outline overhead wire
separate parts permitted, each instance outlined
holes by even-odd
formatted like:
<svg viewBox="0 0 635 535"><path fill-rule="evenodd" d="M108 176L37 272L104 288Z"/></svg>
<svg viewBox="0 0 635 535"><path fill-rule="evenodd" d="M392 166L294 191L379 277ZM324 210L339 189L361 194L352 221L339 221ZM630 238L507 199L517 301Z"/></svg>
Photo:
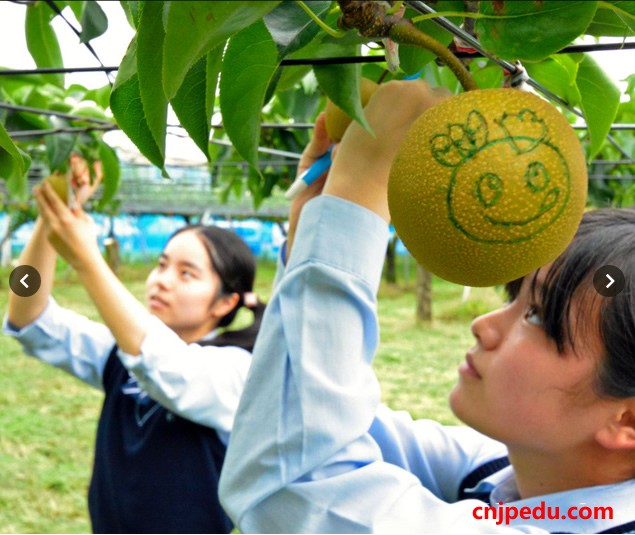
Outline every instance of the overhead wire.
<svg viewBox="0 0 635 535"><path fill-rule="evenodd" d="M6 103L7 102L0 102L0 109L5 109L13 111L31 113L41 115L46 115L74 121L83 121L106 125L114 125L112 121L103 120L98 118L75 115L57 111L18 105Z"/></svg>
<svg viewBox="0 0 635 535"><path fill-rule="evenodd" d="M583 119L583 113L528 76L521 66L496 57L485 50L477 39L445 17L438 16L431 19L435 23L460 39L474 49L476 53L457 53L456 56L474 57L481 56L489 59L513 75L523 75L522 80L549 99ZM0 103L0 108L11 109L17 111L46 114L66 119L93 122L102 126L98 127L62 127L53 129L10 132L11 137L18 138L61 133L87 132L93 130L114 130L119 129L115 124L95 118L76 116L54 111ZM105 67L90 43L83 43L99 62L100 67L59 68L17 69L0 70L0 76L13 75L86 72L102 71L108 73L119 70L118 66ZM386 61L384 56L354 56L350 57L289 59L282 60L281 65L304 65L379 62ZM559 53L628 49L635 48L635 43L620 43L618 44L574 45L562 49ZM404 3L421 14L437 14L435 10L422 1L408 0ZM53 0L44 1L59 15L78 37L82 34L66 19ZM261 128L313 128L311 124L289 124L285 125L263 124ZM629 162L635 161L611 136L607 134L607 138ZM635 125L625 124L613 124L611 130L628 130L635 129ZM573 129L585 129L588 125L574 124ZM289 153L288 157L299 158L297 154ZM222 125L213 125L213 128L222 128ZM219 143L220 139L211 141L222 144L231 142ZM268 150L259 146L261 152ZM172 132L167 133L174 135L179 135Z"/></svg>
<svg viewBox="0 0 635 535"><path fill-rule="evenodd" d="M59 16L76 35L80 40L80 41L95 58L98 62L103 69L104 65L99 56L90 43L91 42L83 41L82 40L81 32L64 16L62 12L53 0L44 0L47 5ZM109 83L112 88L113 82L110 77L108 71L106 74Z"/></svg>

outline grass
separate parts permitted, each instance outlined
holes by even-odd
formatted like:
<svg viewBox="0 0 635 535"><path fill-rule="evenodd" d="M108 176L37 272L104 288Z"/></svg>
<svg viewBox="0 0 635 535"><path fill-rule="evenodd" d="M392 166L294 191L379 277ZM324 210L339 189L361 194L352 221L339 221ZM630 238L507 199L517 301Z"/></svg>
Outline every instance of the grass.
<svg viewBox="0 0 635 535"><path fill-rule="evenodd" d="M93 458L93 444L102 395L74 378L24 355L18 343L2 334L0 343L0 533L90 533L86 499ZM447 424L458 423L447 406L447 397L456 379L456 368L473 342L469 327L472 317L501 305L502 297L493 289L473 289L467 303L461 303L462 287L433 279L433 321L429 325L417 326L415 322L415 298L413 282L403 281L396 285L383 285L378 296L382 342L374 364L381 383L383 401L393 408L410 411L414 418L432 418ZM59 303L94 319L98 318L75 274L60 264L54 295ZM120 275L132 293L142 299L148 267L141 266L123 266ZM259 265L256 289L261 298L268 299L275 268L270 262ZM0 312L6 311L9 271L0 269ZM249 316L244 316L238 320L245 323Z"/></svg>

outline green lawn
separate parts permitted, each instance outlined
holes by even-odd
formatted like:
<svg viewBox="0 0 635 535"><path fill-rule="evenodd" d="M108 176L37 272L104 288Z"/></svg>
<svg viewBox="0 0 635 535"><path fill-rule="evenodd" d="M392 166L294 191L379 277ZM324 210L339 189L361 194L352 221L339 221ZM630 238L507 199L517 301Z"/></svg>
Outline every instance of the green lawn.
<svg viewBox="0 0 635 535"><path fill-rule="evenodd" d="M92 465L94 433L102 395L64 373L24 356L18 344L7 336L0 336L0 533L73 533L90 532L86 503L86 493ZM462 288L437 279L433 283L434 321L427 327L417 327L414 320L415 302L413 282L402 282L396 286L382 286L379 303L382 341L375 365L382 387L384 401L395 409L409 410L416 418L433 418L446 423L457 423L447 406L447 396L456 378L456 368L473 342L469 329L470 321L474 316L500 305L502 298L494 289L473 289L467 304L461 304ZM73 273L60 266L54 295L61 304L96 319L96 314ZM135 295L142 297L147 266L123 267L121 277ZM275 269L270 263L259 266L257 290L260 296L267 299ZM9 270L0 271L0 312L6 312Z"/></svg>

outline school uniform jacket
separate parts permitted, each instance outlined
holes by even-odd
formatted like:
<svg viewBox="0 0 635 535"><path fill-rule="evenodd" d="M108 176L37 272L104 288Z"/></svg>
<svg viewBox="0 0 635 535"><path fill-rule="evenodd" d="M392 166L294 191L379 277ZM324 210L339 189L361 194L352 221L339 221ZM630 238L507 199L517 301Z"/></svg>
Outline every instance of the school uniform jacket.
<svg viewBox="0 0 635 535"><path fill-rule="evenodd" d="M105 392L104 402L98 425L94 465L89 491L89 507L93 532L180 533L215 533L230 532L232 525L219 504L217 490L218 480L234 416L251 358L247 351L234 347L218 347L187 344L155 317L150 318L140 357L128 355L118 349L110 332L104 325L62 308L51 298L47 308L36 321L20 330L13 329L5 320L4 332L16 336L28 354L61 368Z"/></svg>
<svg viewBox="0 0 635 535"><path fill-rule="evenodd" d="M492 473L470 475L485 465L507 454L504 446L464 426L446 427L430 421L413 421L407 413L394 412L379 405L380 389L371 364L378 342L376 299L388 236L386 222L368 210L339 198L323 195L305 204L287 268L279 265L278 282L263 319L243 397L240 402L220 484L221 502L241 532L364 533L374 532L545 533L552 532L595 533L622 526L624 532L635 518L635 481L520 499L512 468L496 466ZM490 499L495 510L510 508L552 506L568 512L570 507L613 507L612 519L541 518L540 508L532 519L516 517L508 523L484 518L484 498Z"/></svg>

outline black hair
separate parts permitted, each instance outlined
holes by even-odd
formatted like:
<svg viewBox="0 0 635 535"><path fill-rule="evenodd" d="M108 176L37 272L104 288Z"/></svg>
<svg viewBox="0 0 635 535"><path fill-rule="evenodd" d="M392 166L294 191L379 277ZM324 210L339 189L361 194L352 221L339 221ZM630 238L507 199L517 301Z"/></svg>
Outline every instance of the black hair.
<svg viewBox="0 0 635 535"><path fill-rule="evenodd" d="M240 308L244 306L253 312L254 318L253 323L243 329L235 330L226 330L212 339L199 341L199 345L226 346L237 346L252 352L260 326L266 305L253 295L253 287L256 273L256 259L247 245L235 232L214 226L198 225L189 225L176 231L169 239L185 231L192 231L199 237L207 252L212 267L219 276L221 283L220 296L236 293L240 296L235 307L219 321L218 327L227 327L232 323Z"/></svg>
<svg viewBox="0 0 635 535"><path fill-rule="evenodd" d="M604 352L598 369L595 387L599 395L615 398L635 397L635 208L593 210L585 213L574 238L567 248L552 264L546 276L539 295L541 304L543 324L548 337L554 340L561 354L567 345L575 350L576 328L591 333L590 327L595 329L601 340ZM593 287L593 277L597 269L609 264L620 269L625 276L625 285L622 291L614 297L602 297ZM518 295L523 278L506 284L506 290L512 301ZM532 276L530 290L533 295L536 291L536 272ZM578 305L578 313L573 317L571 303L575 300ZM595 300L599 302L599 307L591 307Z"/></svg>

